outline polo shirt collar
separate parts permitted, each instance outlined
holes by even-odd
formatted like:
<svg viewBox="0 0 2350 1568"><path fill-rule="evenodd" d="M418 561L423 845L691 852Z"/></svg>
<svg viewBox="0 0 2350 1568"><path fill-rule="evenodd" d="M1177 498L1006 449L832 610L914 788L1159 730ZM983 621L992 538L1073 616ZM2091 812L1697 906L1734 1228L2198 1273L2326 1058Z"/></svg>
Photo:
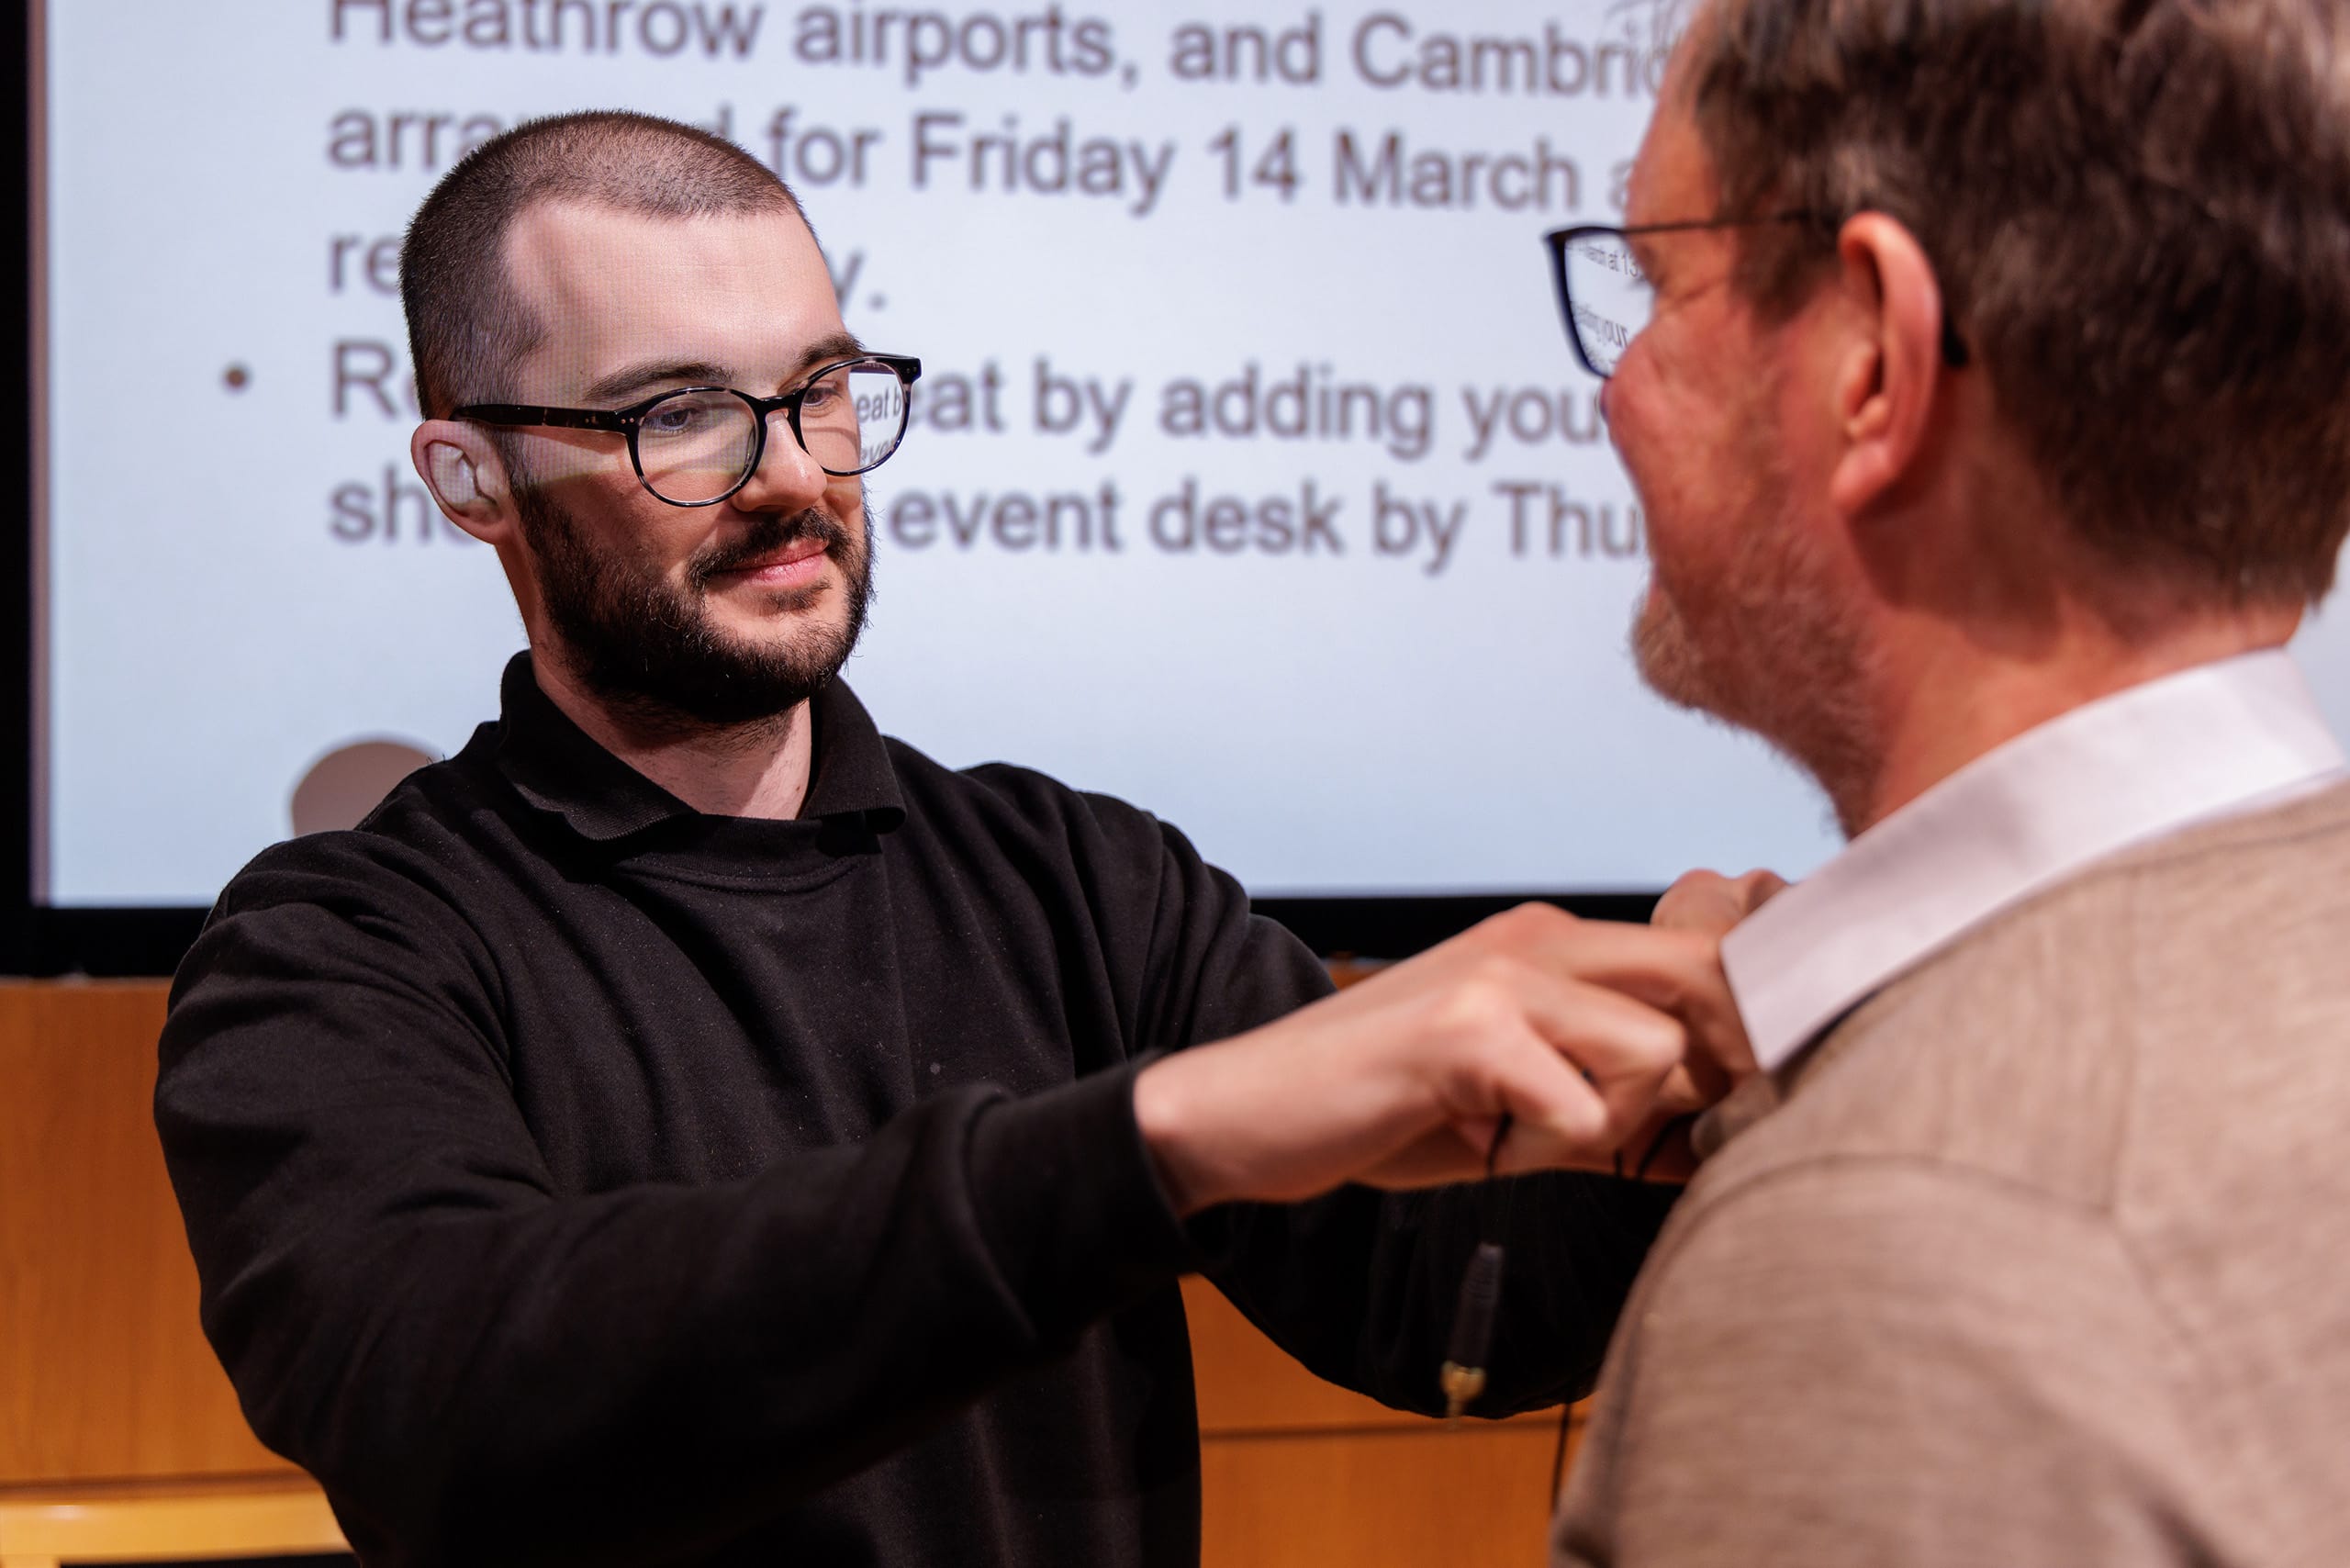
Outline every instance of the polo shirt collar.
<svg viewBox="0 0 2350 1568"><path fill-rule="evenodd" d="M509 660L501 681L501 716L495 753L496 766L531 805L562 817L576 833L592 841L610 842L699 812L601 746L562 712L537 684L529 652ZM853 818L876 834L894 831L906 813L886 745L866 710L845 683L835 678L810 700L815 771L799 817L801 822Z"/></svg>

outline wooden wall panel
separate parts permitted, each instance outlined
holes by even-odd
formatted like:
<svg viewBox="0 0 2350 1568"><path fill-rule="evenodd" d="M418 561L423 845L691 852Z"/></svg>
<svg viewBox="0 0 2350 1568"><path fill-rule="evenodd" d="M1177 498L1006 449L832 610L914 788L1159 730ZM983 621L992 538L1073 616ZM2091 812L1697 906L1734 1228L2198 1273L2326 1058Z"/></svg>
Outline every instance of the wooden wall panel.
<svg viewBox="0 0 2350 1568"><path fill-rule="evenodd" d="M1203 1438L1204 1568L1314 1568L1331 1562L1416 1568L1490 1563L1534 1568L1543 1561L1561 1411L1539 1412L1500 1422L1466 1420L1458 1428L1393 1409L1315 1378L1263 1337L1205 1281L1183 1282L1196 1362ZM1581 1437L1583 1412L1578 1407L1569 1432L1569 1463Z"/></svg>
<svg viewBox="0 0 2350 1568"><path fill-rule="evenodd" d="M1212 1439L1203 1442L1203 1568L1538 1568L1544 1561L1553 1431L1509 1422L1371 1432L1327 1437Z"/></svg>
<svg viewBox="0 0 2350 1568"><path fill-rule="evenodd" d="M282 1471L288 1467L253 1439L197 1324L196 1276L153 1131L150 1106L165 987L151 982L0 983L0 1486L73 1479L124 1479Z"/></svg>

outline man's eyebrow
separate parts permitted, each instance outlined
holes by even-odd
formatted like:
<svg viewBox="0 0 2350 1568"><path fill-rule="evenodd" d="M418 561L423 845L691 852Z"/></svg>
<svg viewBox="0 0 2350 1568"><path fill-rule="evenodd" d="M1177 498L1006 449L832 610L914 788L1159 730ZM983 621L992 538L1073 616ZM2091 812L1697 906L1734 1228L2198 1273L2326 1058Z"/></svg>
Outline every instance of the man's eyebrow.
<svg viewBox="0 0 2350 1568"><path fill-rule="evenodd" d="M593 382L583 396L587 401L598 404L628 400L632 393L649 390L660 383L725 385L730 373L726 368L708 362L661 360L624 366Z"/></svg>
<svg viewBox="0 0 2350 1568"><path fill-rule="evenodd" d="M859 357L867 352L853 334L844 331L823 337L810 344L800 356L792 376L821 364L840 360Z"/></svg>
<svg viewBox="0 0 2350 1568"><path fill-rule="evenodd" d="M632 394L645 392L665 382L684 385L731 385L729 368L711 362L659 360L625 366L593 382L584 397L595 404L629 400ZM821 338L804 348L786 383L798 379L799 375L822 364L860 356L867 351L851 333L840 332Z"/></svg>

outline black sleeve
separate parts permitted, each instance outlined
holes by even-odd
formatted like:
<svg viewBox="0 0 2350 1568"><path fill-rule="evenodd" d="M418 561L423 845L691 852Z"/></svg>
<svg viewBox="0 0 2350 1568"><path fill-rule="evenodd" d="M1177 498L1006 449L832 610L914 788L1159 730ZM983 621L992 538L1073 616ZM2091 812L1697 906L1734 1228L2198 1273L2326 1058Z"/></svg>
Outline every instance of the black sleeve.
<svg viewBox="0 0 2350 1568"><path fill-rule="evenodd" d="M1507 1257L1487 1391L1472 1409L1492 1417L1572 1400L1590 1391L1632 1282L1678 1191L1595 1175L1554 1174L1401 1195L1355 1186L1296 1205L1229 1204L1194 1217L1189 1227L1209 1276L1251 1321L1315 1373L1397 1407L1436 1415L1444 1407L1439 1379L1459 1288L1478 1242L1501 1239ZM1329 991L1324 969L1289 932L1251 913L1239 885L1203 861L1179 833L1165 828L1145 1015L1152 1047L1163 1048L1231 1036Z"/></svg>
<svg viewBox="0 0 2350 1568"><path fill-rule="evenodd" d="M1130 1067L1017 1101L979 1089L926 1101L856 1146L789 1155L746 1180L715 1186L649 1185L560 1200L515 1103L498 1028L496 968L470 931L384 855L306 842L268 855L232 886L180 972L162 1043L156 1115L203 1283L205 1324L257 1432L326 1484L351 1535L372 1563L619 1563L660 1560L728 1539L806 1492L861 1468L1014 1370L1054 1355L1092 1321L1168 1284L1191 1257L1134 1129Z"/></svg>

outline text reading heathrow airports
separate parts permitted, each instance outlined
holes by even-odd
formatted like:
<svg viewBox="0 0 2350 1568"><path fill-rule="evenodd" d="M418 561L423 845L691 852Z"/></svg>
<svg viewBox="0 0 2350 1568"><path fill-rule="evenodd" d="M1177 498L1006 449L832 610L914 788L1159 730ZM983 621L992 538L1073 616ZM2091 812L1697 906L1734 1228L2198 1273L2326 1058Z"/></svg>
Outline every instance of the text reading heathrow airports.
<svg viewBox="0 0 2350 1568"><path fill-rule="evenodd" d="M1197 142L1099 132L1070 113L1038 123L1015 114L980 117L926 102L896 123L828 122L787 103L741 118L726 104L710 127L761 156L778 174L801 190L859 189L901 181L905 189L1099 198L1147 218L1187 164L1230 200L1319 198L1346 205L1568 214L1583 205L1584 170L1546 134L1503 147L1425 146L1393 127L1289 125L1249 133L1235 123ZM1157 81L1313 89L1337 71L1379 90L1650 102L1666 58L1656 39L1628 21L1617 38L1577 37L1552 20L1523 34L1472 35L1427 30L1395 11L1377 11L1352 23L1340 48L1319 10L1286 25L1177 23L1147 58ZM764 6L675 0L328 0L333 44L611 53L632 37L644 52L725 62L755 58L776 34ZM1057 7L1021 17L809 6L789 17L782 50L799 66L867 72L910 89L975 74L1010 73L1111 82L1131 90L1144 76L1105 17L1069 17ZM400 106L347 108L327 127L327 160L335 169L439 171L506 127L497 113Z"/></svg>
<svg viewBox="0 0 2350 1568"><path fill-rule="evenodd" d="M1069 14L1056 5L1031 13L950 12L845 6L770 6L756 0L328 0L331 41L438 49L745 61L780 54L803 66L861 69L896 73L911 88L937 73L1043 74L1113 80L1131 88L1140 73L1121 52L1112 19ZM1651 39L1592 40L1572 36L1555 23L1517 34L1469 34L1427 28L1394 10L1376 10L1348 24L1342 38L1327 36L1320 11L1307 11L1292 26L1179 24L1172 33L1168 69L1178 80L1254 79L1312 87L1336 68L1371 87L1454 93L1653 95L1662 79L1663 52Z"/></svg>

